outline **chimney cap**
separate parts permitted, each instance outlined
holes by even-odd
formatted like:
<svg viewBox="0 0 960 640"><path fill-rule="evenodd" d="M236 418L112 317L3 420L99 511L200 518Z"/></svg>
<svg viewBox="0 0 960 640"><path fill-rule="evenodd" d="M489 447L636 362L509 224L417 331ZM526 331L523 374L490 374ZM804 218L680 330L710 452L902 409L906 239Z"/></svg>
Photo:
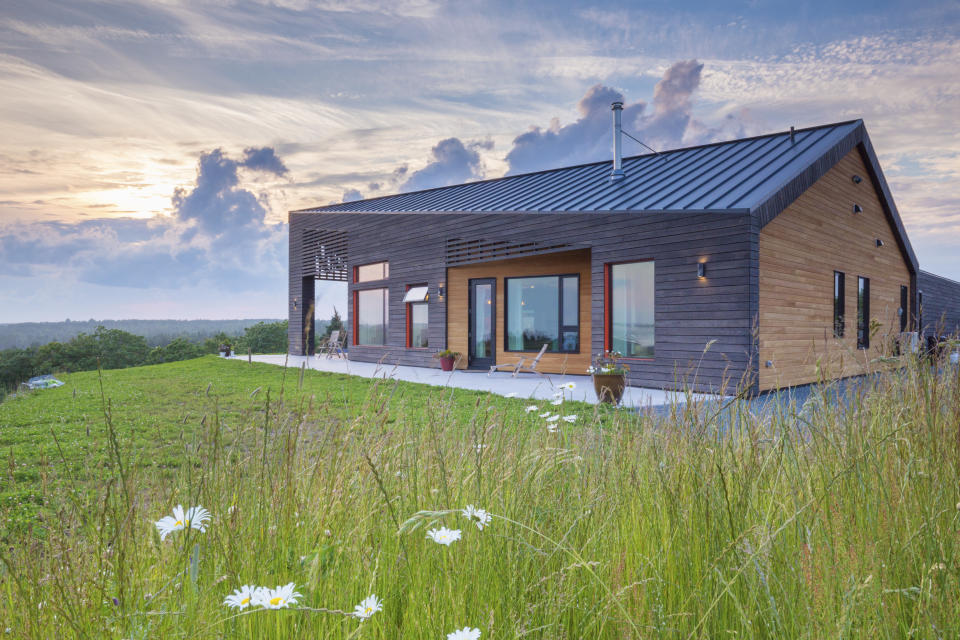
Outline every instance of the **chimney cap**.
<svg viewBox="0 0 960 640"><path fill-rule="evenodd" d="M611 104L611 109L614 110L618 110L622 109L623 105L622 101L616 100L618 101L613 101Z"/></svg>

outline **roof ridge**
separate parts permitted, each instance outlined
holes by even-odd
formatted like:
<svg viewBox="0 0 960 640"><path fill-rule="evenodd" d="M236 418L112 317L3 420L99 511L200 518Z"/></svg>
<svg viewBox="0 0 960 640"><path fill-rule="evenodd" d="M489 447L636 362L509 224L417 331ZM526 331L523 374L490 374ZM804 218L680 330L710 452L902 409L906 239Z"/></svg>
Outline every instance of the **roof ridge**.
<svg viewBox="0 0 960 640"><path fill-rule="evenodd" d="M465 186L515 179L537 175L578 169L605 164L609 164L612 160L601 160L510 175L430 188L406 192L394 193L347 202L342 202L294 210L290 213L307 213L345 205L353 205L360 202L374 202L389 198L393 198L433 192ZM787 130L752 136L671 149L659 152L639 154L624 157L623 161L632 160L659 155L666 155L700 149L787 135L791 132ZM849 120L812 126L792 130L798 133L862 122L862 117Z"/></svg>

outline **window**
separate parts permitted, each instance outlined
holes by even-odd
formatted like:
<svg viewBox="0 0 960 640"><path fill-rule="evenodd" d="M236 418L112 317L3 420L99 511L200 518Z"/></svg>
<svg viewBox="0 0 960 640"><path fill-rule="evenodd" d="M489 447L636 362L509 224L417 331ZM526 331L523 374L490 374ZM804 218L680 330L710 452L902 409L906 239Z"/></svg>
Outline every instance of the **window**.
<svg viewBox="0 0 960 640"><path fill-rule="evenodd" d="M607 348L622 353L626 358L653 358L655 351L655 335L654 312L655 302L654 261L639 262L609 265L607 273L608 334L607 341Z"/></svg>
<svg viewBox="0 0 960 640"><path fill-rule="evenodd" d="M858 275L857 342L858 349L868 349L870 338L870 283L869 279Z"/></svg>
<svg viewBox="0 0 960 640"><path fill-rule="evenodd" d="M389 262L379 262L370 264L355 266L355 282L359 283L383 280L389 278Z"/></svg>
<svg viewBox="0 0 960 640"><path fill-rule="evenodd" d="M901 285L900 290L900 333L905 332L907 329L909 314L909 289L907 286Z"/></svg>
<svg viewBox="0 0 960 640"><path fill-rule="evenodd" d="M406 343L408 348L424 348L428 347L427 329L428 325L428 287L425 285L409 286L403 301L406 305L407 332Z"/></svg>
<svg viewBox="0 0 960 640"><path fill-rule="evenodd" d="M506 278L506 351L539 351L544 343L548 344L547 350L553 352L579 352L579 276L575 275Z"/></svg>
<svg viewBox="0 0 960 640"><path fill-rule="evenodd" d="M388 290L384 288L376 289L360 290L355 292L356 332L356 345L382 345L386 344L388 320Z"/></svg>
<svg viewBox="0 0 960 640"><path fill-rule="evenodd" d="M834 337L839 338L844 337L845 329L845 276L844 272L834 271L834 326L833 333Z"/></svg>

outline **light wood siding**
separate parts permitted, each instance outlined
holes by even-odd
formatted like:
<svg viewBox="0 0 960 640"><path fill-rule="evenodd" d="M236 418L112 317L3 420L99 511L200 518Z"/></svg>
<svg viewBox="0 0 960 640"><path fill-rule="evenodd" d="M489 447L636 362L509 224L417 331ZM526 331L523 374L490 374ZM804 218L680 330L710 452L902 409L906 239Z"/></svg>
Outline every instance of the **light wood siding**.
<svg viewBox="0 0 960 640"><path fill-rule="evenodd" d="M580 274L579 309L580 331L580 353L545 353L537 369L549 373L570 373L582 376L590 363L591 323L591 265L589 251L573 251L526 258L503 260L449 268L447 285L448 297L447 333L449 348L463 354L460 368L465 368L468 349L468 280L476 278L496 278L495 324L496 330L496 360L498 364L515 362L521 358L530 359L536 355L505 350L505 325L504 321L505 299L505 277L575 274Z"/></svg>
<svg viewBox="0 0 960 640"><path fill-rule="evenodd" d="M759 232L759 306L758 321L760 390L816 382L818 362L824 378L842 377L864 373L868 362L882 355L899 331L900 286L911 284L908 264L898 245L860 151L855 148ZM870 316L881 325L866 351L857 349L857 276L870 278ZM833 338L833 271L845 272L845 337ZM853 213L854 203L863 207L862 213ZM863 179L858 185L851 179L856 174ZM878 238L884 242L884 247L875 246Z"/></svg>

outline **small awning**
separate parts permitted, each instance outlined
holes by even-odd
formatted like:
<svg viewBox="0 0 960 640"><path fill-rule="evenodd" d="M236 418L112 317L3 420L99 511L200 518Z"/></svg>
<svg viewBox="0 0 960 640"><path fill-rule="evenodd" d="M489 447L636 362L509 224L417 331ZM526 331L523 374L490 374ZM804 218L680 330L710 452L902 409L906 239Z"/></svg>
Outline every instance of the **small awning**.
<svg viewBox="0 0 960 640"><path fill-rule="evenodd" d="M404 303L417 302L426 302L428 299L428 286L415 286L417 287L412 287L407 291L403 301Z"/></svg>

